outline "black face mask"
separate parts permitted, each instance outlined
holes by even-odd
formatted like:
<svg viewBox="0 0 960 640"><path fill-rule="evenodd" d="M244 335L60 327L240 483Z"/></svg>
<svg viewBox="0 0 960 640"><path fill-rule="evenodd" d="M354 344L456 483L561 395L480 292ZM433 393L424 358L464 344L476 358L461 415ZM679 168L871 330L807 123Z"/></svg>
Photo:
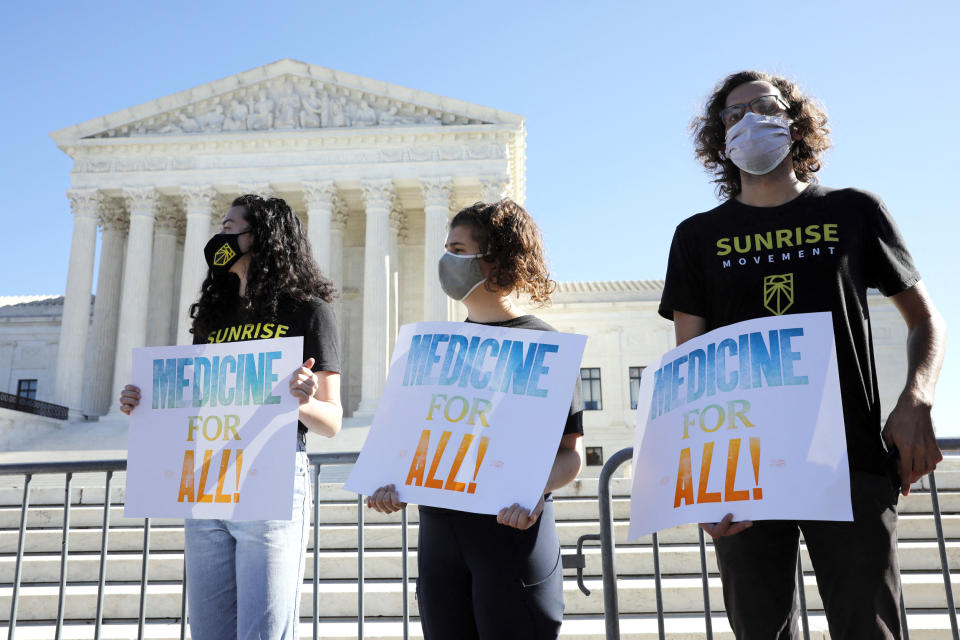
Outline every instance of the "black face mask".
<svg viewBox="0 0 960 640"><path fill-rule="evenodd" d="M239 246L238 238L240 234L228 234L223 233L215 235L209 240L204 249L204 253L206 261L210 269L214 271L225 272L238 260L243 253Z"/></svg>

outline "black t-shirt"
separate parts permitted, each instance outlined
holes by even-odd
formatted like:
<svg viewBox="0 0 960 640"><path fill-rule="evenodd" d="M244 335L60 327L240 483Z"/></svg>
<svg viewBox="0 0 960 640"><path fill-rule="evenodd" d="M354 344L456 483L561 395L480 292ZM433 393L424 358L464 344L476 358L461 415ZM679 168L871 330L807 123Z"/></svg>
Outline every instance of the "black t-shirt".
<svg viewBox="0 0 960 640"><path fill-rule="evenodd" d="M883 472L884 449L880 435L880 408L866 290L875 287L888 296L903 292L920 279L897 227L879 197L857 189L831 189L812 184L794 200L776 207L753 207L731 199L712 210L690 217L677 226L671 247L664 290L659 309L661 316L672 320L674 310L706 318L706 331L749 319L772 315L832 311L850 467L854 470Z"/></svg>
<svg viewBox="0 0 960 640"><path fill-rule="evenodd" d="M574 434L583 435L583 425L582 420L583 406L581 382L578 374L571 402L571 407L564 426L563 435ZM497 322L476 323L492 326L547 331L557 331L551 325L532 315L526 315ZM438 507L420 505L419 508L434 513L456 513L461 514L465 513ZM481 518L495 518L495 516L483 514L468 514ZM466 322L471 323L475 322L467 318ZM551 494L545 494L548 499Z"/></svg>
<svg viewBox="0 0 960 640"><path fill-rule="evenodd" d="M317 297L304 302L283 297L280 302L275 316L269 317L239 310L225 321L224 325L212 331L207 337L206 342L211 343L233 342L273 338L303 336L303 363L310 357L316 359L312 371L340 372L339 341L335 317L331 305ZM304 435L308 429L298 421L298 431ZM195 335L194 344L201 343Z"/></svg>

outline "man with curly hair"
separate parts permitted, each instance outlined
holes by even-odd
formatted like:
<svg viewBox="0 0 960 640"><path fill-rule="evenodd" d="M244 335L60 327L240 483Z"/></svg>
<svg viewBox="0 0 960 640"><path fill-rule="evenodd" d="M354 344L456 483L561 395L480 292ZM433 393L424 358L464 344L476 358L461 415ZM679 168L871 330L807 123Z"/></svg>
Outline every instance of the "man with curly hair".
<svg viewBox="0 0 960 640"><path fill-rule="evenodd" d="M896 552L897 497L942 460L930 418L934 389L943 358L946 329L883 202L873 194L858 189L829 189L816 184L821 155L830 145L826 114L789 79L749 70L729 76L718 85L693 125L697 157L714 176L721 205L678 224L672 244L659 314L674 321L678 344L718 327L769 315L831 311L833 319L849 461L853 522L811 521L734 521L731 513L718 523L702 523L701 527L714 538L728 619L739 639L799 638L795 574L800 532L807 543L832 638L900 638L900 578ZM876 288L891 298L908 327L906 385L882 428L867 300L867 288Z"/></svg>

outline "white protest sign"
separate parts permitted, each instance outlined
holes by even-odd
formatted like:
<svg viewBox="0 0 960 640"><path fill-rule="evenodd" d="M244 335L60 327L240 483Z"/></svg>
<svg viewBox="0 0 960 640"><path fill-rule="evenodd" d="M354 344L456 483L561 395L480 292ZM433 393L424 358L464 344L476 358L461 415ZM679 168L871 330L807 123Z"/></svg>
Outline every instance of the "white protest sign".
<svg viewBox="0 0 960 640"><path fill-rule="evenodd" d="M364 447L344 487L366 496L386 484L394 484L402 501L490 515L516 502L532 510L542 495L571 406L586 337L572 334L454 322L430 322L404 326L400 329L385 388Z"/></svg>
<svg viewBox="0 0 960 640"><path fill-rule="evenodd" d="M769 317L742 322L711 331L671 350L644 371L640 385L634 451L629 540L679 524L718 521L731 512L735 520L788 519L852 521L845 434L831 313L813 313Z"/></svg>
<svg viewBox="0 0 960 640"><path fill-rule="evenodd" d="M219 519L291 519L299 402L289 391L290 376L302 363L302 336L265 340L172 347L139 348L133 350L132 383L141 389L141 404L130 414L125 509L126 517L214 518Z"/></svg>

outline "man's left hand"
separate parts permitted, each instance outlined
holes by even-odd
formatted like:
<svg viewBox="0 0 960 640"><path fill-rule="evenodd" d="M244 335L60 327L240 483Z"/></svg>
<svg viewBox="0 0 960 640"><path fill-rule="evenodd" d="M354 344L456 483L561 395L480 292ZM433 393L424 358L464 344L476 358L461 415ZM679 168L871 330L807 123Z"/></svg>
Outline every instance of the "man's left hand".
<svg viewBox="0 0 960 640"><path fill-rule="evenodd" d="M929 474L943 458L935 436L931 415L931 409L929 405L901 398L888 418L882 434L887 447L897 446L900 455L899 472L901 480L901 491L904 496L909 495L911 485L925 475Z"/></svg>

